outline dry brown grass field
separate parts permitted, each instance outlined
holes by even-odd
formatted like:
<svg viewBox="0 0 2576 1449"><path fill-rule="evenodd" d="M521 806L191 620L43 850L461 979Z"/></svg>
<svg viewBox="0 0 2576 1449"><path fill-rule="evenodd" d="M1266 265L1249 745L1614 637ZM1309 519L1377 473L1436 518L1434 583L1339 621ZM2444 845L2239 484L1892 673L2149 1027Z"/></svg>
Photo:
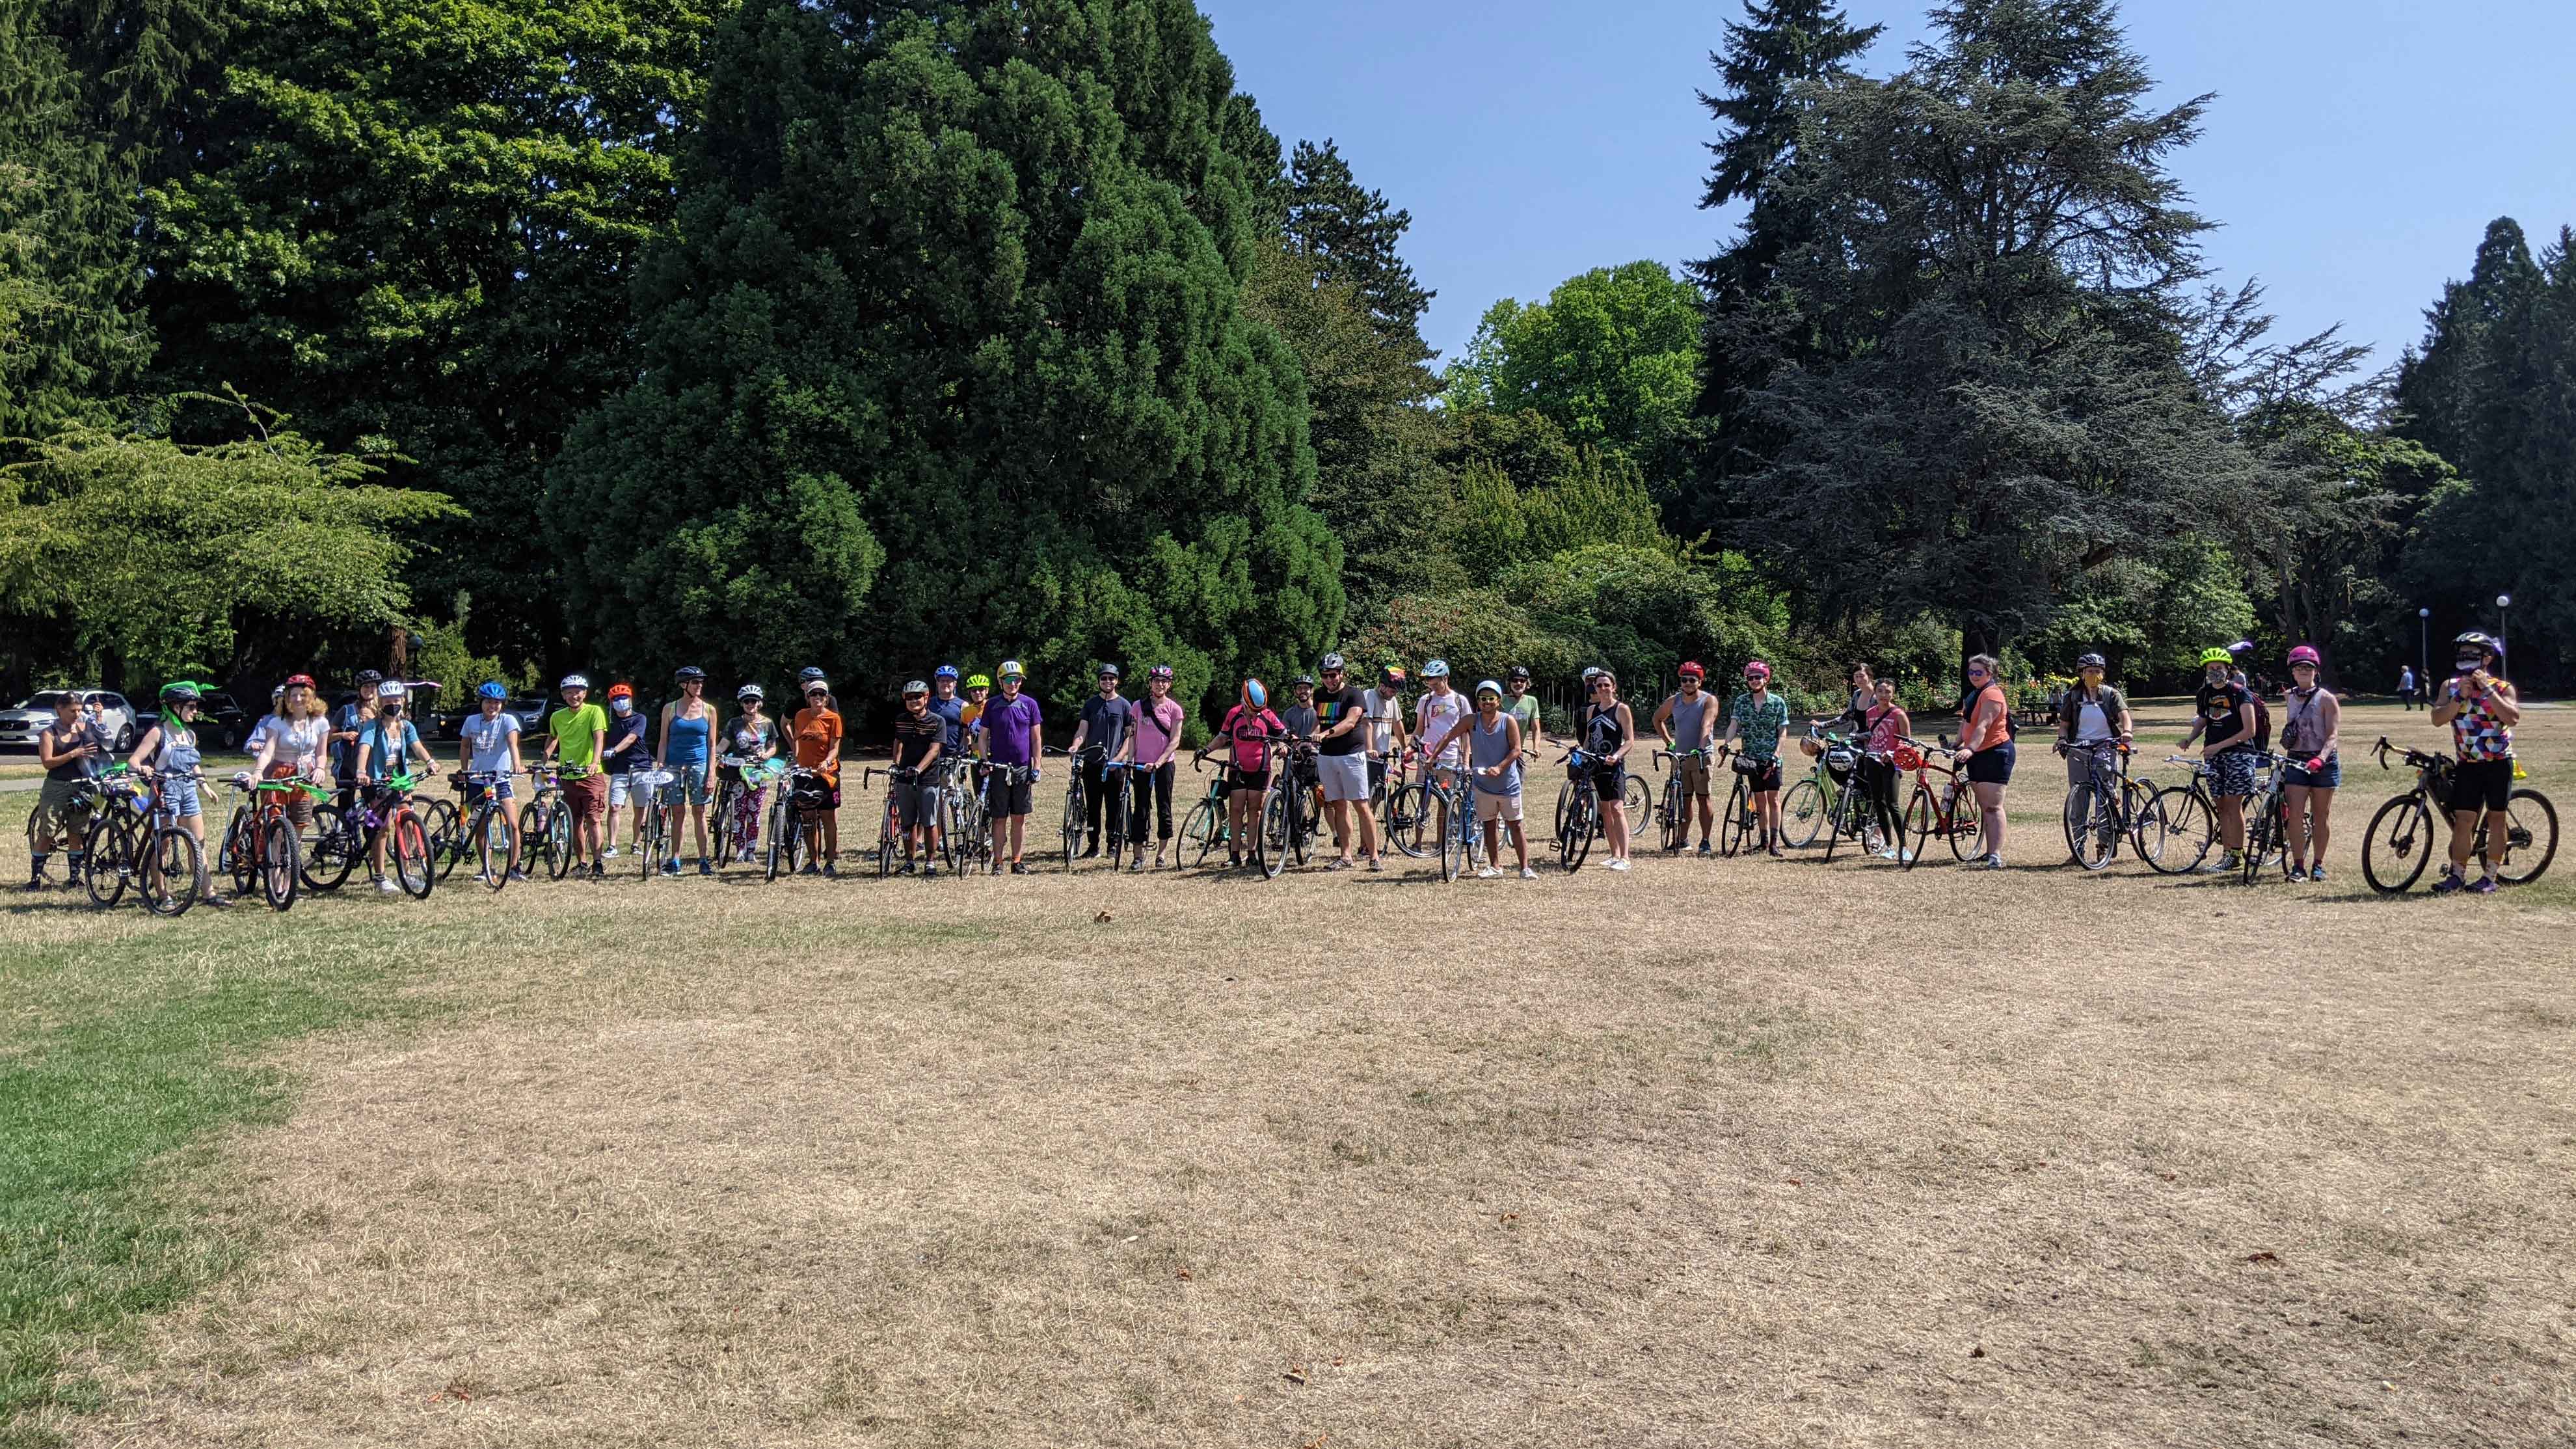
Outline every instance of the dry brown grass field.
<svg viewBox="0 0 2576 1449"><path fill-rule="evenodd" d="M2353 710L2332 885L2259 885L2062 867L2058 768L2030 737L2009 869L1640 858L1636 871L1445 885L1421 863L1384 876L1050 873L1005 880L535 883L491 897L458 877L423 904L366 893L161 922L48 897L6 917L37 969L0 973L0 1064L150 993L222 992L228 977L381 957L408 1011L260 1049L292 1089L282 1118L234 1130L189 1161L197 1230L245 1245L236 1267L179 1308L74 1346L98 1403L37 1416L76 1446L804 1446L2525 1445L2576 1443L2576 860L2495 899L2374 898L2357 869L2362 826L2399 784L2360 751L2381 732L2438 746L2422 714ZM2534 710L2523 736L2536 784L2576 807L2576 710ZM852 795L843 843L873 835L873 797Z"/></svg>

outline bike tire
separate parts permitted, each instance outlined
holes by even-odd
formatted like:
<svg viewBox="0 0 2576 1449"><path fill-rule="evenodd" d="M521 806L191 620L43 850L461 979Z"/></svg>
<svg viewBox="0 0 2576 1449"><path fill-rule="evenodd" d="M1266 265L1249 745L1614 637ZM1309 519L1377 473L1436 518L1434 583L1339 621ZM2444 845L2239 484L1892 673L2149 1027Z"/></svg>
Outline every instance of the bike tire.
<svg viewBox="0 0 2576 1449"><path fill-rule="evenodd" d="M129 831L123 822L112 813L103 813L91 822L83 840L84 860L83 886L93 905L103 909L112 907L121 900L129 882L133 848Z"/></svg>
<svg viewBox="0 0 2576 1449"><path fill-rule="evenodd" d="M2435 832L2432 816L2421 795L2412 793L2386 801L2371 819L2363 839L2362 866L2365 881L2378 894L2393 895L2407 891L2420 879L2431 860L2448 846L2448 834Z"/></svg>
<svg viewBox="0 0 2576 1449"><path fill-rule="evenodd" d="M398 810L388 826L387 850L396 880L402 890L416 900L427 898L436 882L436 874L426 830L413 812L406 807Z"/></svg>
<svg viewBox="0 0 2576 1449"><path fill-rule="evenodd" d="M1912 838L1911 846L1899 841L1901 868L1909 872L1921 861L1935 827L1938 808L1934 795L1919 783L1899 824L1904 833Z"/></svg>
<svg viewBox="0 0 2576 1449"><path fill-rule="evenodd" d="M1974 789L1969 783L1960 782L1948 802L1948 818L1944 828L1954 860L1964 863L1977 856L1982 813Z"/></svg>
<svg viewBox="0 0 2576 1449"><path fill-rule="evenodd" d="M2155 792L2148 807L2154 822L2162 827L2162 844L2157 850L2140 852L2154 871L2166 875L2185 875L2197 869L2217 840L2217 820L2205 796L2190 787L2169 785Z"/></svg>
<svg viewBox="0 0 2576 1449"><path fill-rule="evenodd" d="M1438 857L1441 876L1444 882L1455 882L1464 867L1464 844L1460 837L1460 828L1457 809L1453 806L1445 828L1440 829Z"/></svg>
<svg viewBox="0 0 2576 1449"><path fill-rule="evenodd" d="M1415 786L1391 785L1386 789L1381 822L1383 839L1400 853L1410 858L1419 858L1421 851L1417 837L1416 813L1418 802Z"/></svg>
<svg viewBox="0 0 2576 1449"><path fill-rule="evenodd" d="M432 865L440 881L444 882L468 850L458 812L452 803L443 799L431 799L422 803L417 810L430 845Z"/></svg>
<svg viewBox="0 0 2576 1449"><path fill-rule="evenodd" d="M2528 884L2544 874L2554 859L2558 838L2558 825L2554 806L2540 791L2516 787L2508 798L2508 847L2497 864L2497 880L2506 885Z"/></svg>
<svg viewBox="0 0 2576 1449"><path fill-rule="evenodd" d="M2107 868L2115 857L2120 834L2115 803L2110 795L2088 783L2069 790L2062 806L2062 825L2073 861L2086 872L2098 872Z"/></svg>
<svg viewBox="0 0 2576 1449"><path fill-rule="evenodd" d="M247 804L236 805L227 823L216 852L214 872L231 877L236 895L248 895L257 881L262 866L261 837L258 817Z"/></svg>
<svg viewBox="0 0 2576 1449"><path fill-rule="evenodd" d="M518 830L510 812L503 808L491 807L479 811L472 831L480 876L489 891L498 892L506 888L511 871L518 867ZM648 877L656 865L648 856L645 869Z"/></svg>
<svg viewBox="0 0 2576 1449"><path fill-rule="evenodd" d="M1823 789L1812 776L1795 782L1783 797L1780 830L1782 844L1801 849L1811 848L1826 821L1827 805Z"/></svg>
<svg viewBox="0 0 2576 1449"><path fill-rule="evenodd" d="M1735 775L1726 800L1724 812L1719 821L1718 851L1722 857L1733 858L1742 851L1750 826L1751 807L1749 790L1743 774L1731 772Z"/></svg>
<svg viewBox="0 0 2576 1449"><path fill-rule="evenodd" d="M1627 817L1632 823L1651 818L1654 793L1643 774L1625 771L1621 795Z"/></svg>
<svg viewBox="0 0 2576 1449"><path fill-rule="evenodd" d="M297 829L292 820L281 815L269 820L260 832L258 877L261 896L273 911L283 912L291 909L296 899L301 876L302 846Z"/></svg>
<svg viewBox="0 0 2576 1449"><path fill-rule="evenodd" d="M1276 879L1287 866L1293 830L1294 786L1285 779L1289 771L1276 772L1267 787L1255 824L1254 859L1264 879Z"/></svg>
<svg viewBox="0 0 2576 1449"><path fill-rule="evenodd" d="M1174 853L1175 869L1186 863L1191 868L1202 866L1215 847L1225 826L1224 808L1211 798L1202 798L1191 806L1180 821Z"/></svg>
<svg viewBox="0 0 2576 1449"><path fill-rule="evenodd" d="M330 893L346 882L363 852L363 842L356 838L341 811L333 805L316 805L313 814L313 836L307 843L307 856L299 871L303 887L317 892Z"/></svg>
<svg viewBox="0 0 2576 1449"><path fill-rule="evenodd" d="M1660 814L1660 840L1667 853L1679 853L1687 843L1689 826L1688 797L1682 795L1678 764L1672 776L1668 778Z"/></svg>
<svg viewBox="0 0 2576 1449"><path fill-rule="evenodd" d="M1590 791L1578 789L1568 810L1567 829L1557 844L1560 866L1570 874L1578 872L1588 855L1598 824L1598 808Z"/></svg>
<svg viewBox="0 0 2576 1449"><path fill-rule="evenodd" d="M548 860L548 872L551 879L561 881L569 874L575 863L573 822L570 808L559 800L549 807L546 813L542 837Z"/></svg>
<svg viewBox="0 0 2576 1449"><path fill-rule="evenodd" d="M145 848L151 855L137 874L136 887L143 904L153 914L175 919L196 904L202 890L203 849L189 832L171 825L153 831Z"/></svg>

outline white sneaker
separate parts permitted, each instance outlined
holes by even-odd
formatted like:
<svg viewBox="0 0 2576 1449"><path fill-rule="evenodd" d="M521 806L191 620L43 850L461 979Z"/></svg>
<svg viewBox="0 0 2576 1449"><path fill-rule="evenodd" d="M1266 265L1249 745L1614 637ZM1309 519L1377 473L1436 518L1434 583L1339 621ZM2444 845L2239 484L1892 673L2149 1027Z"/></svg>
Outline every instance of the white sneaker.
<svg viewBox="0 0 2576 1449"><path fill-rule="evenodd" d="M1524 880L1536 880L1539 876L1534 869L1528 866L1522 866L1519 871L1520 878Z"/></svg>
<svg viewBox="0 0 2576 1449"><path fill-rule="evenodd" d="M604 859L617 858L620 853L618 847L609 846L602 849L600 856Z"/></svg>
<svg viewBox="0 0 2576 1449"><path fill-rule="evenodd" d="M1630 862L1624 858L1614 858L1606 863L1606 868L1613 871L1626 872L1630 870Z"/></svg>
<svg viewBox="0 0 2576 1449"><path fill-rule="evenodd" d="M380 878L375 882L379 891L384 894L396 894L400 889L392 878Z"/></svg>
<svg viewBox="0 0 2576 1449"><path fill-rule="evenodd" d="M1900 862L1910 864L1915 860L1915 852L1910 848L1904 848L1895 854L1894 858Z"/></svg>
<svg viewBox="0 0 2576 1449"><path fill-rule="evenodd" d="M1500 870L1490 865L1479 869L1476 873L1477 879L1491 879L1498 878L1501 874Z"/></svg>

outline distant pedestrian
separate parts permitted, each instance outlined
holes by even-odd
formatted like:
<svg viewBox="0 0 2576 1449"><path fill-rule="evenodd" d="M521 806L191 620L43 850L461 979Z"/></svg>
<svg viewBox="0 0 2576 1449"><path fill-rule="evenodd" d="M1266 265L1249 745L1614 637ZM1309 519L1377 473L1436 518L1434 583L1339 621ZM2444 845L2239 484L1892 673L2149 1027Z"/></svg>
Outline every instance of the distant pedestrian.
<svg viewBox="0 0 2576 1449"><path fill-rule="evenodd" d="M2402 667L2398 688L2398 693L2403 707L2411 712L2417 705L2419 689L2415 672L2410 665Z"/></svg>

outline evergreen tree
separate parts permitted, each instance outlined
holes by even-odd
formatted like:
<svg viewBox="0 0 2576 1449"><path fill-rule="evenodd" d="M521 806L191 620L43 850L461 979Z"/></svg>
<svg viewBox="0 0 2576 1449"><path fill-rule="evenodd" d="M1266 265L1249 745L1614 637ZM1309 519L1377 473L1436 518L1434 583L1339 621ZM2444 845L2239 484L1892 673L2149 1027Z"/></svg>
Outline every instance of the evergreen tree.
<svg viewBox="0 0 2576 1449"><path fill-rule="evenodd" d="M1419 333L1420 318L1437 293L1423 289L1397 249L1412 220L1408 210L1390 210L1382 193L1361 187L1331 138L1320 147L1300 140L1291 159L1286 231L1293 249L1311 265L1318 286L1347 283L1364 303L1379 336L1409 364L1422 364L1434 355ZM1408 402L1429 396L1434 386L1426 371Z"/></svg>
<svg viewBox="0 0 2576 1449"><path fill-rule="evenodd" d="M1303 501L1314 471L1297 360L1275 332L1246 315L1240 293L1265 241L1259 183L1230 69L1188 0L752 0L718 29L704 132L687 163L679 237L645 262L639 294L645 353L641 380L585 420L551 477L548 517L586 540L567 582L573 620L612 665L644 670L690 657L721 673L755 677L811 659L892 681L938 660L1024 659L1039 692L1069 703L1097 660L1173 663L1186 694L1312 655L1340 626L1340 547Z"/></svg>

